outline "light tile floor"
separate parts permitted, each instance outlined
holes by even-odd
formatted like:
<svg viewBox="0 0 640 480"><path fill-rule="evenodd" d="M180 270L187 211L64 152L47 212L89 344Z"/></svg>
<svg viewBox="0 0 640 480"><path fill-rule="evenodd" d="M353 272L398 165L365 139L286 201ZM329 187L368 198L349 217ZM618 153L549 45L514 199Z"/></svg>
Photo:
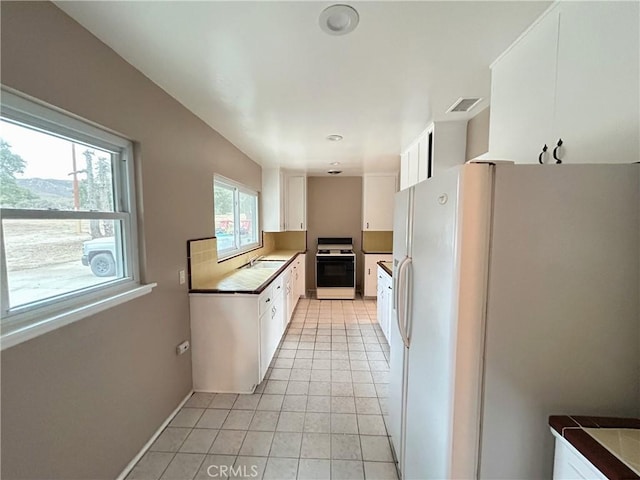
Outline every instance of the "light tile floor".
<svg viewBox="0 0 640 480"><path fill-rule="evenodd" d="M389 348L376 320L376 301L358 299L350 301L301 299L264 380L252 395L196 393L192 396L130 473L126 479L182 480L219 478L286 479L397 479L385 422Z"/></svg>

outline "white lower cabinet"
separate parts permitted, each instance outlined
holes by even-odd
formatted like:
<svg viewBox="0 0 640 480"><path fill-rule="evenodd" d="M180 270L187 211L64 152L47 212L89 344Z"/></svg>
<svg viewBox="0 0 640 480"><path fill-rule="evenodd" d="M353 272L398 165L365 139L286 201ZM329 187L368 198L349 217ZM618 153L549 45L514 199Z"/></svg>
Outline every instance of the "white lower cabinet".
<svg viewBox="0 0 640 480"><path fill-rule="evenodd" d="M284 290L283 308L285 311L283 318L283 327L285 330L292 317L297 301L295 294L295 281L294 266L292 265L285 271L283 280Z"/></svg>
<svg viewBox="0 0 640 480"><path fill-rule="evenodd" d="M553 480L604 479L608 478L590 462L576 449L565 439L559 435L552 428L551 431L555 438L555 451L554 455Z"/></svg>
<svg viewBox="0 0 640 480"><path fill-rule="evenodd" d="M192 362L193 387L196 392L252 393L257 385L262 382L299 298L293 268L301 258L304 265L304 255L298 255L287 269L281 274L260 294L206 293L190 293Z"/></svg>
<svg viewBox="0 0 640 480"><path fill-rule="evenodd" d="M390 328L393 315L392 306L393 308L393 296L392 277L382 269L383 268L378 266L377 273L377 318L381 328L388 342L390 341Z"/></svg>
<svg viewBox="0 0 640 480"><path fill-rule="evenodd" d="M295 294L295 302L301 297L306 297L306 254L299 254L294 261L293 272L293 286Z"/></svg>
<svg viewBox="0 0 640 480"><path fill-rule="evenodd" d="M273 294L265 311L261 314L260 321L260 382L263 379L280 342L283 333L286 327L286 311L283 304L283 294L280 288L276 294L275 289L270 292Z"/></svg>
<svg viewBox="0 0 640 480"><path fill-rule="evenodd" d="M380 261L392 261L393 255L391 254L364 254L364 278L363 297L377 297L378 266L377 263Z"/></svg>

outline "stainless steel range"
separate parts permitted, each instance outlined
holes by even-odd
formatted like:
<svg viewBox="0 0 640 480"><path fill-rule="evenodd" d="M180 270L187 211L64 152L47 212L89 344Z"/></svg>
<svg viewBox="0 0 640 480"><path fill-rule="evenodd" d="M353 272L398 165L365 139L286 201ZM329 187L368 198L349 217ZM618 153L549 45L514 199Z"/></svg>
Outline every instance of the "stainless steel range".
<svg viewBox="0 0 640 480"><path fill-rule="evenodd" d="M321 237L318 241L318 248L316 256L316 294L318 299L355 299L355 255L353 251L352 238L346 237L331 238Z"/></svg>

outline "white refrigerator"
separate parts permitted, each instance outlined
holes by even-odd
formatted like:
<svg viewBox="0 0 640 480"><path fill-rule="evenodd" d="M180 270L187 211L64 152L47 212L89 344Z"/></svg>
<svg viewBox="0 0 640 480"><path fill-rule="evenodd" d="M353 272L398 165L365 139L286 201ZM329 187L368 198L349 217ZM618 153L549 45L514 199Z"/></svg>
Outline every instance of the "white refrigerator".
<svg viewBox="0 0 640 480"><path fill-rule="evenodd" d="M388 428L402 479L484 478L489 479L539 479L552 477L553 439L546 420L549 414L640 416L640 165L516 165L506 162L461 165L396 194L394 218L394 317L391 333Z"/></svg>

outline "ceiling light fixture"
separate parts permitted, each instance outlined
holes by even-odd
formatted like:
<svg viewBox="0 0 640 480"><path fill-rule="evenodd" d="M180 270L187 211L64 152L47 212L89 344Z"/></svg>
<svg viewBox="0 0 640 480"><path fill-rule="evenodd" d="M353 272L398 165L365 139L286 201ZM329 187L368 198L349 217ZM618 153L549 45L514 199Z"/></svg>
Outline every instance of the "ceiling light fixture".
<svg viewBox="0 0 640 480"><path fill-rule="evenodd" d="M340 162L333 162L331 163L330 164L330 165L335 166L341 165L340 164Z"/></svg>
<svg viewBox="0 0 640 480"><path fill-rule="evenodd" d="M341 170L331 169L330 171L329 169L327 173L331 175L337 175L343 172Z"/></svg>
<svg viewBox="0 0 640 480"><path fill-rule="evenodd" d="M359 14L355 9L347 5L336 4L328 7L320 14L319 20L320 28L325 32L331 35L344 35L353 31L357 26L359 22Z"/></svg>
<svg viewBox="0 0 640 480"><path fill-rule="evenodd" d="M326 137L327 140L335 142L341 141L343 138L343 136L336 134L331 134Z"/></svg>

